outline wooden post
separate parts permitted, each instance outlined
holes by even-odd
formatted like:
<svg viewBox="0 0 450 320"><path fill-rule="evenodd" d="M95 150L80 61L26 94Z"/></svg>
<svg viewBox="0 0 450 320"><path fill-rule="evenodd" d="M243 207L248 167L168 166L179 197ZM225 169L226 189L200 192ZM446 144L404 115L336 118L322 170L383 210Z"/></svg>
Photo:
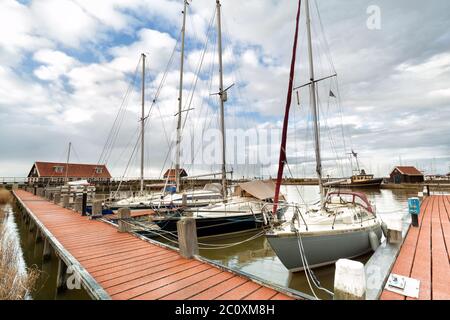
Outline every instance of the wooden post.
<svg viewBox="0 0 450 320"><path fill-rule="evenodd" d="M82 197L78 197L78 195L75 199L74 206L74 210L77 212L81 213L82 209Z"/></svg>
<svg viewBox="0 0 450 320"><path fill-rule="evenodd" d="M81 214L82 216L86 216L87 204L87 193L88 192L84 191L82 197Z"/></svg>
<svg viewBox="0 0 450 320"><path fill-rule="evenodd" d="M183 192L182 199L182 207L187 207L187 195L184 193Z"/></svg>
<svg viewBox="0 0 450 320"><path fill-rule="evenodd" d="M37 188L36 191L36 195L40 197L43 197L44 195L44 189L42 188Z"/></svg>
<svg viewBox="0 0 450 320"><path fill-rule="evenodd" d="M366 281L364 265L361 262L344 259L341 259L336 262L335 278L334 283L334 300L365 300L366 292Z"/></svg>
<svg viewBox="0 0 450 320"><path fill-rule="evenodd" d="M69 208L70 206L70 196L68 194L64 194L63 197L63 207L65 208Z"/></svg>
<svg viewBox="0 0 450 320"><path fill-rule="evenodd" d="M36 228L35 241L35 243L38 243L42 241L42 236L40 231L39 228Z"/></svg>
<svg viewBox="0 0 450 320"><path fill-rule="evenodd" d="M58 257L58 261L57 280L56 286L57 292L62 291L66 289L67 275L67 267L63 260L62 259Z"/></svg>
<svg viewBox="0 0 450 320"><path fill-rule="evenodd" d="M102 217L102 201L93 201L92 206L92 210L91 217L94 218Z"/></svg>
<svg viewBox="0 0 450 320"><path fill-rule="evenodd" d="M388 231L387 242L393 244L397 244L402 242L402 218L400 217L395 217L388 221Z"/></svg>
<svg viewBox="0 0 450 320"><path fill-rule="evenodd" d="M58 205L61 201L61 194L59 192L55 192L57 193L54 193L53 202Z"/></svg>
<svg viewBox="0 0 450 320"><path fill-rule="evenodd" d="M43 259L44 261L48 261L51 257L51 247L50 243L46 237L44 240L43 257Z"/></svg>
<svg viewBox="0 0 450 320"><path fill-rule="evenodd" d="M35 228L34 223L31 219L30 217L29 228L29 232L32 232L34 229Z"/></svg>
<svg viewBox="0 0 450 320"><path fill-rule="evenodd" d="M128 219L131 217L131 213L129 208L121 208L120 210L119 208L118 215L119 220L118 223L118 231L122 233L126 233L131 231L131 227L127 221L122 221L122 219Z"/></svg>
<svg viewBox="0 0 450 320"><path fill-rule="evenodd" d="M198 243L196 226L196 222L194 218L184 217L177 222L178 239L179 245L180 255L185 258L190 259L199 254Z"/></svg>

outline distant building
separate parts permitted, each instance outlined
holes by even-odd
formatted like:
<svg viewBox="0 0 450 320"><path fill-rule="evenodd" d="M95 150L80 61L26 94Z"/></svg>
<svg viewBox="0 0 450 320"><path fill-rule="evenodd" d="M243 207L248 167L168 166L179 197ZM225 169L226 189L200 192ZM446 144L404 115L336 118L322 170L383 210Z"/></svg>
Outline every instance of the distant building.
<svg viewBox="0 0 450 320"><path fill-rule="evenodd" d="M175 182L176 180L176 169L168 169L164 175L164 179L166 179L170 182ZM179 169L180 178L186 177L188 176L187 172L183 169L181 169L183 168Z"/></svg>
<svg viewBox="0 0 450 320"><path fill-rule="evenodd" d="M445 175L441 175L437 174L438 175L429 175L425 176L425 180L428 181L446 181L450 179L450 174Z"/></svg>
<svg viewBox="0 0 450 320"><path fill-rule="evenodd" d="M35 162L32 167L28 175L28 183L64 183L67 177L67 181L87 180L90 182L108 182L111 180L111 176L106 166L104 165L80 164L69 163Z"/></svg>
<svg viewBox="0 0 450 320"><path fill-rule="evenodd" d="M401 183L420 183L424 182L424 177L423 173L419 171L419 170L412 166L398 166L393 169L393 170L390 175L390 183L400 184Z"/></svg>

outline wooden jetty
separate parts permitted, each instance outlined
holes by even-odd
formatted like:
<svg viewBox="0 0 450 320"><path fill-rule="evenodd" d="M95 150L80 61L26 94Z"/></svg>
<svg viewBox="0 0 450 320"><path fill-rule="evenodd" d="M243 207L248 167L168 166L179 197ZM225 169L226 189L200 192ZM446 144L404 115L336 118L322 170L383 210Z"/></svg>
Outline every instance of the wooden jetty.
<svg viewBox="0 0 450 320"><path fill-rule="evenodd" d="M13 190L23 215L29 220L30 230L35 228L36 238L44 241L44 256L52 247L58 257L58 287L64 287L67 279L68 268L77 275L81 284L93 299L112 299L123 300L134 299L213 300L280 300L292 300L306 297L290 289L285 290L247 277L232 270L226 269L198 257L187 259L181 257L178 251L159 245L151 241L146 241L130 233L119 233L117 228L108 223L84 217L70 209L65 209L44 199L23 190Z"/></svg>
<svg viewBox="0 0 450 320"><path fill-rule="evenodd" d="M419 227L411 227L401 248L392 270L392 273L415 279L420 280L419 300L450 300L450 239L450 196L438 195L434 195L424 199L419 216ZM399 294L384 290L380 298L382 300L400 300L411 299Z"/></svg>

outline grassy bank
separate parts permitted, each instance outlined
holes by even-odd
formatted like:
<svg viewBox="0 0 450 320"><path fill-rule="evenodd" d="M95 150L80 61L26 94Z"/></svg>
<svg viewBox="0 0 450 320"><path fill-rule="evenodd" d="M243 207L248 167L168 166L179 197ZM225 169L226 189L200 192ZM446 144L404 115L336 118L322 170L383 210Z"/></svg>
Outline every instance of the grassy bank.
<svg viewBox="0 0 450 320"><path fill-rule="evenodd" d="M28 293L32 290L39 276L39 271L35 268L31 268L24 271L20 269L20 263L21 249L19 243L12 233L8 224L8 216L5 210L6 206L9 206L12 200L12 196L10 192L4 189L0 189L0 300L22 300L26 298Z"/></svg>
<svg viewBox="0 0 450 320"><path fill-rule="evenodd" d="M12 195L11 194L8 190L1 188L0 191L0 205L5 205L9 203L11 203L12 199Z"/></svg>

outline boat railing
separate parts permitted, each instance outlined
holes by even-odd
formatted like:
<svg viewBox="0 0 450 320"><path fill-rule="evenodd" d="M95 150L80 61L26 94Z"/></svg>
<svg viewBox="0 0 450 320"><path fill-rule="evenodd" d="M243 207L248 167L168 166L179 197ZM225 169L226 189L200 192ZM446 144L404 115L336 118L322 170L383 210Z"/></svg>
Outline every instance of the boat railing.
<svg viewBox="0 0 450 320"><path fill-rule="evenodd" d="M278 203L268 203L264 204L261 210L263 214L265 222L267 221L271 221L275 218L279 221L284 219L284 216L287 210L292 209L294 214L291 221L293 224L297 218L300 224L300 219L304 224L306 229L308 232L308 225L300 209L300 205L296 203L291 203L282 202ZM276 214L273 213L273 208L276 204L278 209Z"/></svg>

